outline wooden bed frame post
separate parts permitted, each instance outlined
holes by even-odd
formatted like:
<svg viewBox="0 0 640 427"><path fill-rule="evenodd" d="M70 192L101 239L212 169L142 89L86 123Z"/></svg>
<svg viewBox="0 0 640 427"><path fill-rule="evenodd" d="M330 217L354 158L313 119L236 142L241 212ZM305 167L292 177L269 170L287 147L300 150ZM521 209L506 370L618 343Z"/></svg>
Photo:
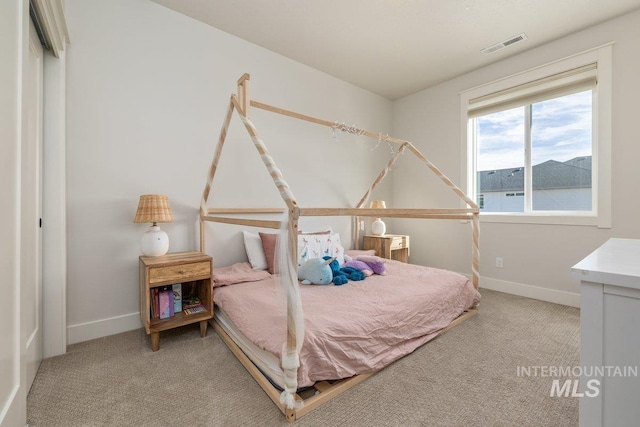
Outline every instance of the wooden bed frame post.
<svg viewBox="0 0 640 427"><path fill-rule="evenodd" d="M477 204L472 200L458 187L438 168L421 153L414 145L409 142L407 142L409 148L419 160L426 164L428 168L432 170L435 174L471 208L477 210L478 208Z"/></svg>
<svg viewBox="0 0 640 427"><path fill-rule="evenodd" d="M205 251L205 246L204 227L203 216L207 216L207 203L211 188L212 183L215 175L228 130L229 125L232 117L234 108L233 99L230 99L229 106L220 132L218 141L212 162L210 168L207 180L201 201L200 212L200 251L204 253Z"/></svg>
<svg viewBox="0 0 640 427"><path fill-rule="evenodd" d="M265 165L289 210L288 221L289 240L288 245L290 249L291 264L294 269L297 264L297 234L300 211L295 198L281 172L266 147L253 124L246 115L250 104L248 96L248 85L249 77L246 73L239 81L239 94L241 102L236 96L232 96L232 102L240 114L241 119ZM300 309L299 298L288 289L287 294L287 342L286 347L287 357L293 354L298 361L296 329L297 314ZM296 419L296 407L290 407L284 406L284 414L290 422ZM285 379L290 372L297 380L297 368L284 367L284 356L282 361L285 372ZM296 281L290 286L299 286ZM285 402L281 398L281 403Z"/></svg>
<svg viewBox="0 0 640 427"><path fill-rule="evenodd" d="M297 320L295 314L299 310L297 306L298 302L291 292L287 292L287 354L295 353L298 358L297 348L296 327ZM297 208L289 210L288 232L289 238L290 257L291 265L297 267L297 252L299 209ZM296 419L296 408L291 408L285 407L285 417L290 423ZM297 378L299 368L295 368L295 378ZM293 284L293 286L298 286L297 282ZM299 396L295 395L296 399Z"/></svg>
<svg viewBox="0 0 640 427"><path fill-rule="evenodd" d="M393 165L406 148L408 143L403 143L393 157L389 160L370 187L355 207L360 208L364 207L373 191L377 186L386 176Z"/></svg>
<svg viewBox="0 0 640 427"><path fill-rule="evenodd" d="M240 105L241 109L241 113L244 117L249 118L250 100L250 76L247 72L237 81L238 93L238 98Z"/></svg>
<svg viewBox="0 0 640 427"><path fill-rule="evenodd" d="M299 211L299 209L291 209L289 212L289 224L288 228L289 240L288 244L291 249L290 254L292 265L297 267L297 242ZM295 319L293 315L295 308L296 301L288 294L287 309L287 347L292 350L296 348L296 342Z"/></svg>
<svg viewBox="0 0 640 427"><path fill-rule="evenodd" d="M205 253L205 228L204 230L205 224L201 217L200 219L199 217L199 222L200 242L200 252Z"/></svg>
<svg viewBox="0 0 640 427"><path fill-rule="evenodd" d="M367 202L370 195L380 182L385 178L389 171L392 165L394 164L401 154L403 154L407 144L402 144L397 153L390 159L374 181L371 185L368 190L365 194L357 204L356 207L361 208L365 206ZM360 249L360 234L361 220L358 215L355 219L355 225L354 236L356 249Z"/></svg>

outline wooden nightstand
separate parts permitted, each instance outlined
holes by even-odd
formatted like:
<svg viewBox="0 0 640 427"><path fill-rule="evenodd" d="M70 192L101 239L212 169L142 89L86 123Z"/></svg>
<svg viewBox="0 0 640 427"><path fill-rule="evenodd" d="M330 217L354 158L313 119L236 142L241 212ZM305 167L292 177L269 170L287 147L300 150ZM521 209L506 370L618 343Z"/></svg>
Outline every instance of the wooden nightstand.
<svg viewBox="0 0 640 427"><path fill-rule="evenodd" d="M212 287L212 257L200 252L179 252L157 257L139 256L140 315L147 334L151 335L152 351L158 351L160 344L160 332L166 330L194 323L199 322L201 336L205 337L207 333L207 320L213 318ZM150 313L153 288L182 283L182 291L183 297L188 295L197 296L205 308L205 311L188 315L181 311L166 319L152 319Z"/></svg>
<svg viewBox="0 0 640 427"><path fill-rule="evenodd" d="M410 250L409 241L409 236L405 235L396 235L386 234L381 236L369 235L364 235L364 249L367 250L374 249L377 255L384 258L391 259L407 263L409 259Z"/></svg>

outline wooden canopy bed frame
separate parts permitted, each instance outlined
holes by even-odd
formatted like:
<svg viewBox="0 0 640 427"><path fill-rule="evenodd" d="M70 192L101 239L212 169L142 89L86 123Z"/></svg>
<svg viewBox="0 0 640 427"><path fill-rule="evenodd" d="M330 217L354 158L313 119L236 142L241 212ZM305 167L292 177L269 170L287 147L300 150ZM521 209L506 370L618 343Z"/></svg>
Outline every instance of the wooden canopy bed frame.
<svg viewBox="0 0 640 427"><path fill-rule="evenodd" d="M288 212L288 249L293 266L297 265L297 245L298 221L301 216L351 216L353 221L353 238L356 248L359 248L361 217L373 217L468 220L472 227L472 284L477 290L479 281L479 209L476 203L451 181L410 142L392 137L382 137L384 141L400 145L399 149L388 162L354 208L301 208L249 118L250 108L256 108L344 131L380 140L381 134L305 115L259 102L250 99L249 74L244 74L237 82L238 94L232 94L222 127L201 200L200 218L200 251L205 252L205 222L213 222L274 229L280 229L285 221L263 220L238 217L244 214L271 214ZM208 208L207 204L211 187L218 165L230 122L234 112L238 113L255 146L288 208ZM446 209L378 209L365 207L372 192L388 173L390 168L406 149L412 153L432 171L467 204L468 208ZM276 388L253 363L214 318L210 322L222 339L290 422L299 418L372 375L368 373L334 381L318 381L312 388L300 393L291 393L297 404L285 403L282 396L286 393ZM286 353L297 358L295 325L296 311L299 302L298 281L287 287L287 330ZM461 315L438 333L442 333L476 314L478 307L473 307ZM282 365L286 373L297 376L297 365L285 362L283 353Z"/></svg>

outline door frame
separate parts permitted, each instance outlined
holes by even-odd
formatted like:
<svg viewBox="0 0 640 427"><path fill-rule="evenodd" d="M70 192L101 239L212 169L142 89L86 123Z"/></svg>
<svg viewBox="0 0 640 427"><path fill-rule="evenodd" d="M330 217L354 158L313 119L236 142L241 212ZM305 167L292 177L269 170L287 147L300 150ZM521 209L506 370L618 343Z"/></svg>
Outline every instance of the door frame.
<svg viewBox="0 0 640 427"><path fill-rule="evenodd" d="M70 41L62 4L62 0L30 0L42 33L50 49L44 53L44 137L45 146L43 161L43 265L43 308L43 357L47 358L66 353L67 342L66 301L67 266L66 211L66 45Z"/></svg>

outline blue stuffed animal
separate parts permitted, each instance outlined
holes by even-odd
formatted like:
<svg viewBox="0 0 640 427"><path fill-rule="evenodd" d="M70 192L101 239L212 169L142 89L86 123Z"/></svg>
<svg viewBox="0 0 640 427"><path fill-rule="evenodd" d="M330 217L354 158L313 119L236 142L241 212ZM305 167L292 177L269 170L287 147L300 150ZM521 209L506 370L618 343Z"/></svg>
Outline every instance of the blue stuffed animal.
<svg viewBox="0 0 640 427"><path fill-rule="evenodd" d="M335 260L335 258L330 258L326 260L318 258L311 258L304 262L298 269L298 279L302 281L302 284L325 285L331 283L333 279L333 274L329 264Z"/></svg>
<svg viewBox="0 0 640 427"><path fill-rule="evenodd" d="M348 267L340 268L338 261L334 259L329 265L333 274L333 283L336 285L342 285L348 282L348 280L358 281L362 280L366 277L363 272L352 267ZM328 256L324 256L323 259L328 260L332 258Z"/></svg>

